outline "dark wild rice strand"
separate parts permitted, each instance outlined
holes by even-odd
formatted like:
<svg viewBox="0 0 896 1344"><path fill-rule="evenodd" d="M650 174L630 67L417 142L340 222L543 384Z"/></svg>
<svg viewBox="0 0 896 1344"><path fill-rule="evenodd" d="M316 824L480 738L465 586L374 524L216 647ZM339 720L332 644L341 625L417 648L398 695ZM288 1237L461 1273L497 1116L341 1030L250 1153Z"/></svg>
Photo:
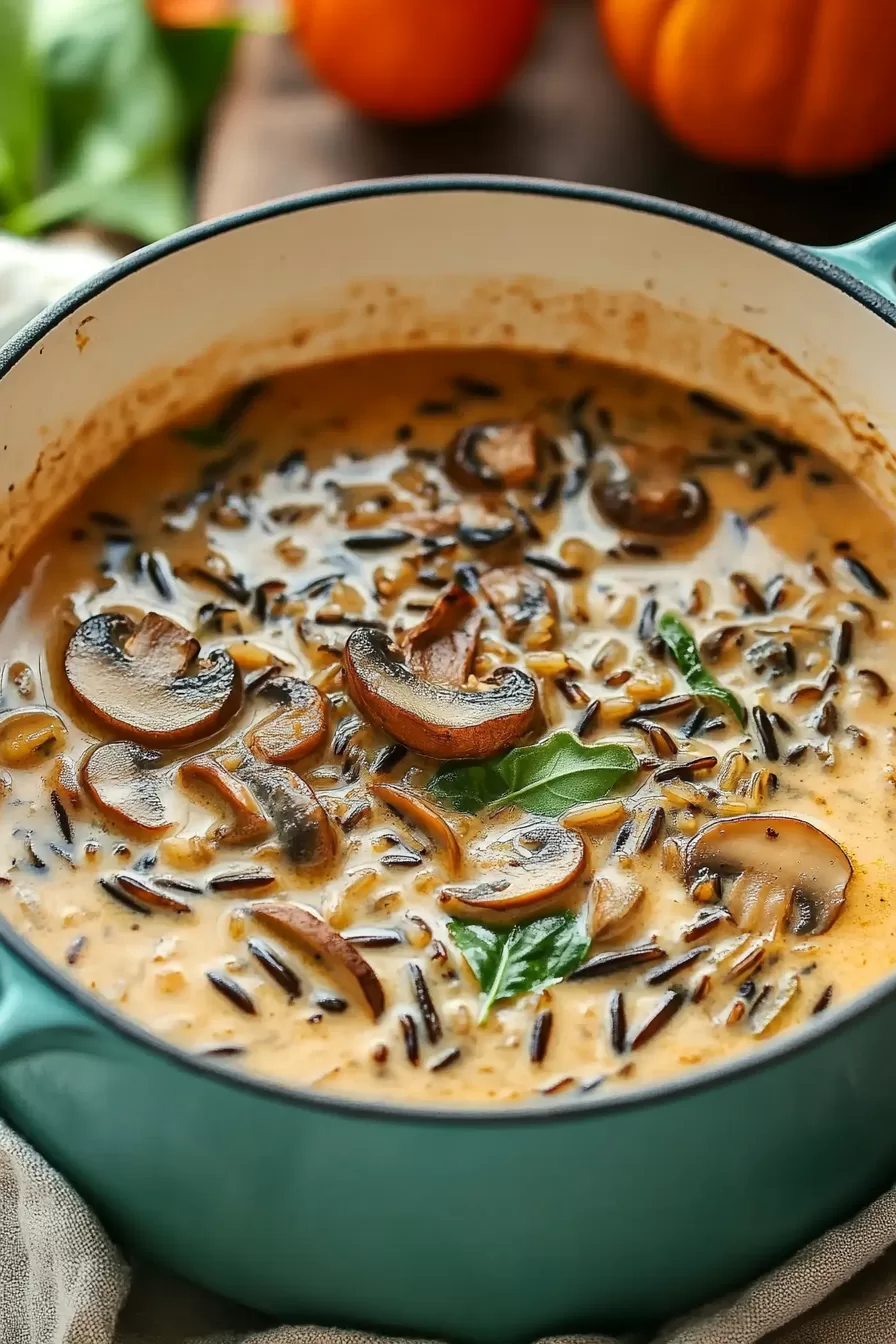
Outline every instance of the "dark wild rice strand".
<svg viewBox="0 0 896 1344"><path fill-rule="evenodd" d="M206 972L206 977L212 986L235 1007L247 1015L256 1015L257 1011L254 1003L250 996L237 982L222 972L213 970Z"/></svg>
<svg viewBox="0 0 896 1344"><path fill-rule="evenodd" d="M442 1025L436 1008L431 996L423 971L417 963L409 962L408 969L428 1040L434 1045L442 1038Z"/></svg>
<svg viewBox="0 0 896 1344"><path fill-rule="evenodd" d="M529 1057L531 1062L537 1064L543 1062L548 1048L553 1025L553 1013L549 1008L538 1013L531 1032L529 1044Z"/></svg>
<svg viewBox="0 0 896 1344"><path fill-rule="evenodd" d="M616 1054L625 1054L626 1047L627 1025L624 996L622 990L614 990L611 994L609 1004L609 1038L611 1047Z"/></svg>

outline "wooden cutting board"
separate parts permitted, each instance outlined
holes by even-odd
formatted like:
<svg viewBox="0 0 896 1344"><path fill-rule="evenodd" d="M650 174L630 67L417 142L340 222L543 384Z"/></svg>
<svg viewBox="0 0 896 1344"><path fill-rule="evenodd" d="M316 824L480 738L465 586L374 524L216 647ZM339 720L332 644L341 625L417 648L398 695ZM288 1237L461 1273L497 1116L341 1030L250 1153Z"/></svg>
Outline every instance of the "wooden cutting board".
<svg viewBox="0 0 896 1344"><path fill-rule="evenodd" d="M810 243L841 242L896 220L896 171L892 162L851 178L799 183L770 174L748 173L704 163L671 142L619 84L599 43L590 0L554 0L534 55L499 103L476 115L435 127L395 127L360 117L312 82L286 37L246 36L239 52L233 77L215 118L200 175L199 208L204 218L309 188L361 178L431 172L494 172L530 174L616 186L679 200L745 220L792 239Z"/></svg>

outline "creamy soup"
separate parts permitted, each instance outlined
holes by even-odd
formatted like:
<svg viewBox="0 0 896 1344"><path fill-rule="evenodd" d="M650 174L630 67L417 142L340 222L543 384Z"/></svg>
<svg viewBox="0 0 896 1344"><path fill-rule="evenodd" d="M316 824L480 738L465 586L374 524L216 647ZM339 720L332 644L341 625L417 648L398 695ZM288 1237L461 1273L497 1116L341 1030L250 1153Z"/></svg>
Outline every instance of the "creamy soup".
<svg viewBox="0 0 896 1344"><path fill-rule="evenodd" d="M439 351L385 355L305 369L242 390L190 422L134 445L46 535L7 586L2 632L7 663L0 731L0 912L80 984L184 1051L292 1085L411 1101L508 1102L630 1088L750 1051L889 973L896 962L893 820L893 526L870 498L821 455L699 393L561 356Z"/></svg>

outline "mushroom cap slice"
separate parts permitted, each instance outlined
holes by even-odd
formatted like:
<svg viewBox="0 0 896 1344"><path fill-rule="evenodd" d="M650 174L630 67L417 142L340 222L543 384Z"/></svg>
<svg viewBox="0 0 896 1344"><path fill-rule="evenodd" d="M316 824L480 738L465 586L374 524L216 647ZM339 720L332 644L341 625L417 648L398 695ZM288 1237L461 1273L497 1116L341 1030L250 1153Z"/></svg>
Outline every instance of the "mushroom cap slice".
<svg viewBox="0 0 896 1344"><path fill-rule="evenodd" d="M169 829L173 821L166 808L161 785L166 781L155 769L161 759L161 754L130 742L119 741L101 744L90 750L82 760L80 770L82 783L86 792L99 809L119 825L150 835L158 835Z"/></svg>
<svg viewBox="0 0 896 1344"><path fill-rule="evenodd" d="M209 838L223 844L246 845L258 843L271 832L271 823L247 784L240 780L211 752L191 758L180 767L179 779L188 786L197 786L212 791L225 805L231 814L230 822L217 827Z"/></svg>
<svg viewBox="0 0 896 1344"><path fill-rule="evenodd" d="M601 515L620 529L654 535L680 535L693 531L703 523L709 511L709 498L703 485L696 479L683 477L674 468L667 455L641 446L629 445L617 450L604 450L601 458L603 471L594 486L594 501Z"/></svg>
<svg viewBox="0 0 896 1344"><path fill-rule="evenodd" d="M291 902L255 902L249 908L250 914L265 928L307 951L326 960L332 969L343 973L361 993L375 1020L381 1016L385 1007L385 997L382 985L374 970L353 944L349 943L314 910Z"/></svg>
<svg viewBox="0 0 896 1344"><path fill-rule="evenodd" d="M450 872L455 875L460 871L462 864L462 852L457 837L449 823L431 803L409 789L396 785L375 783L370 786L370 791L398 813L413 822L429 836L439 849Z"/></svg>
<svg viewBox="0 0 896 1344"><path fill-rule="evenodd" d="M317 688L300 679L286 676L277 676L267 681L258 691L258 697L276 703L282 707L259 723L247 734L246 741L253 753L271 763L280 764L296 761L311 754L323 745L327 731L327 701Z"/></svg>
<svg viewBox="0 0 896 1344"><path fill-rule="evenodd" d="M148 613L138 625L123 613L108 612L93 616L81 623L71 637L64 658L64 673L75 697L97 717L134 741L151 746L179 745L207 737L223 726L241 706L242 680L239 668L227 651L215 650L198 663L196 672L187 672L199 653L199 644L185 628L156 613Z"/></svg>
<svg viewBox="0 0 896 1344"><path fill-rule="evenodd" d="M401 635L400 642L406 653L410 670L427 681L462 687L471 673L482 619L478 611L476 599L468 589L457 583L452 583L437 599L425 617L416 625Z"/></svg>
<svg viewBox="0 0 896 1344"><path fill-rule="evenodd" d="M474 424L461 429L449 445L446 462L446 472L460 485L473 490L511 488L530 484L538 474L543 453L544 441L537 427L528 421L490 424Z"/></svg>
<svg viewBox="0 0 896 1344"><path fill-rule="evenodd" d="M535 680L519 668L506 668L496 671L497 684L481 691L436 686L416 675L407 665L399 649L385 633L367 626L353 630L344 647L344 666L348 691L358 710L408 748L438 759L473 759L487 757L507 749L530 728L539 707Z"/></svg>
<svg viewBox="0 0 896 1344"><path fill-rule="evenodd" d="M234 770L237 777L246 784L272 821L281 853L294 865L308 868L319 867L331 862L336 855L336 837L330 820L312 788L290 770L254 760L247 754L246 759Z"/></svg>
<svg viewBox="0 0 896 1344"><path fill-rule="evenodd" d="M474 848L473 859L483 875L477 882L444 887L438 897L440 905L452 914L495 921L508 914L517 919L531 907L563 890L581 874L586 862L586 849L580 834L550 822L535 822L507 833L499 839Z"/></svg>
<svg viewBox="0 0 896 1344"><path fill-rule="evenodd" d="M786 915L791 933L818 934L830 928L844 908L846 891L854 870L848 857L835 841L810 822L784 814L752 814L712 822L691 839L684 851L684 878L689 885L703 873L736 878L732 893L735 899L728 902L732 914L742 927L754 926L764 910L771 916Z"/></svg>
<svg viewBox="0 0 896 1344"><path fill-rule="evenodd" d="M509 565L491 569L480 575L480 585L487 600L496 613L506 636L513 641L520 641L528 648L547 648L555 641L558 619L558 606L555 590L551 584L527 565Z"/></svg>

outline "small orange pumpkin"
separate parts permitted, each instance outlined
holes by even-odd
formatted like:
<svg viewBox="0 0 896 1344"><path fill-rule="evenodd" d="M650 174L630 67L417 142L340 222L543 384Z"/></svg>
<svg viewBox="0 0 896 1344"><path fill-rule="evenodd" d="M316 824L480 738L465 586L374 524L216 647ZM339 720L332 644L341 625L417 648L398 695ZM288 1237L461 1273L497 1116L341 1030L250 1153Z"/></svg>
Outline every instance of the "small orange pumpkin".
<svg viewBox="0 0 896 1344"><path fill-rule="evenodd" d="M496 98L526 56L535 36L545 0L289 0L295 40L308 64L323 83L359 109L375 117L410 123L438 120L459 115Z"/></svg>
<svg viewBox="0 0 896 1344"><path fill-rule="evenodd" d="M654 109L671 134L702 155L737 165L781 169L800 174L833 173L865 166L896 148L896 4L891 0L597 0L600 21L613 62L631 90Z"/></svg>

